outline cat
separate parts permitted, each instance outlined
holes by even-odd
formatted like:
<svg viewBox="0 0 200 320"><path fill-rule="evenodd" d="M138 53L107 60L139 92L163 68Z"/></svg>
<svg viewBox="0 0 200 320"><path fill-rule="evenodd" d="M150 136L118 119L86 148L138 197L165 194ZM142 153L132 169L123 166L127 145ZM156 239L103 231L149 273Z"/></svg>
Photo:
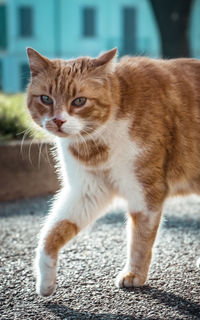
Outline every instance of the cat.
<svg viewBox="0 0 200 320"><path fill-rule="evenodd" d="M62 180L62 187L55 200L41 233L35 261L36 267L37 292L43 296L50 296L55 289L56 277L56 269L59 250L82 230L101 215L116 196L124 197L128 204L127 233L128 231L127 258L125 266L118 276L116 281L119 288L141 286L146 282L151 261L153 247L160 221L164 202L170 196L178 194L200 193L200 61L194 59L184 58L168 60L156 60L145 57L124 57L116 61L117 48L110 50L95 58L81 57L73 60L50 60L29 47L27 51L31 73L31 79L27 93L27 107L34 121L41 127L56 137L57 154Z"/></svg>

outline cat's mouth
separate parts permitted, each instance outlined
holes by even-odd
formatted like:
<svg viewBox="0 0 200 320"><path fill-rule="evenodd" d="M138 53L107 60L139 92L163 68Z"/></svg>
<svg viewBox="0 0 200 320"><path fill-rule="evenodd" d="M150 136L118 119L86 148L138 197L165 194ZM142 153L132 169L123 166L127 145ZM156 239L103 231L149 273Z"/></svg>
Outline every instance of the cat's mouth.
<svg viewBox="0 0 200 320"><path fill-rule="evenodd" d="M57 136L65 138L71 135L69 134L71 133L68 133L64 131L60 128L57 129L53 128L46 128L48 132L49 132L54 135Z"/></svg>
<svg viewBox="0 0 200 320"><path fill-rule="evenodd" d="M62 127L57 127L50 125L52 124L46 123L42 127L52 134L60 137L67 137L71 134L68 132L64 131Z"/></svg>
<svg viewBox="0 0 200 320"><path fill-rule="evenodd" d="M61 137L67 137L71 134L67 133L60 128L59 127L56 131L55 133L54 131L55 134Z"/></svg>
<svg viewBox="0 0 200 320"><path fill-rule="evenodd" d="M74 125L73 127L67 126L55 126L55 124L52 124L52 121L45 121L47 122L43 123L43 128L50 132L52 134L56 136L65 138L68 137L73 136L81 133L80 132Z"/></svg>

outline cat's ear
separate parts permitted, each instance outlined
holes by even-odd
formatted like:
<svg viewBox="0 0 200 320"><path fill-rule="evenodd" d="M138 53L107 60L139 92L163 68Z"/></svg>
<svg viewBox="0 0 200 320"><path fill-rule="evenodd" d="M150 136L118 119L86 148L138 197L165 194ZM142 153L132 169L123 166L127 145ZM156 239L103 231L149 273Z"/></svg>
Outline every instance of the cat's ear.
<svg viewBox="0 0 200 320"><path fill-rule="evenodd" d="M109 71L111 72L113 69L114 62L117 52L117 48L114 48L104 53L98 57L93 59L93 64L95 68L100 67L104 67Z"/></svg>
<svg viewBox="0 0 200 320"><path fill-rule="evenodd" d="M33 76L35 76L43 70L48 68L49 64L50 64L50 60L47 58L43 56L35 50L31 48L27 48L27 54L29 59L29 63L32 77Z"/></svg>

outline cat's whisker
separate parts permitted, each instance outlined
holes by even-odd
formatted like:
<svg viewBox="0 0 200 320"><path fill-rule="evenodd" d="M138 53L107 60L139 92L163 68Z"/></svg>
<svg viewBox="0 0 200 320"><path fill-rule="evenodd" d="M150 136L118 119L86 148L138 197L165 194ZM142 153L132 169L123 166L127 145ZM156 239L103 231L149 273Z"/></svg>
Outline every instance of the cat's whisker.
<svg viewBox="0 0 200 320"><path fill-rule="evenodd" d="M31 149L32 145L35 140L35 138L32 138L30 145L29 143L28 155L29 161L31 165L32 167L33 165L31 157Z"/></svg>
<svg viewBox="0 0 200 320"><path fill-rule="evenodd" d="M44 142L43 140L39 142L39 147L38 162L38 168L40 169L41 158L42 150Z"/></svg>
<svg viewBox="0 0 200 320"><path fill-rule="evenodd" d="M80 133L79 136L81 140L82 142L83 140L83 149L85 150L86 148L86 153L85 153L88 159L89 159L89 152L87 144L84 138Z"/></svg>
<svg viewBox="0 0 200 320"><path fill-rule="evenodd" d="M52 165L50 161L48 149L48 145L49 144L45 143L45 147L46 159L47 160L50 167L52 168Z"/></svg>
<svg viewBox="0 0 200 320"><path fill-rule="evenodd" d="M86 130L82 130L89 138L90 139L92 140L97 150L98 151L99 151L99 147L92 134L87 132ZM84 140L86 144L87 147L87 142L85 140L84 138ZM88 128L90 128L89 126Z"/></svg>
<svg viewBox="0 0 200 320"><path fill-rule="evenodd" d="M30 129L27 129L23 131L24 133L21 141L20 148L20 154L23 160L23 148L24 142L27 136L30 132Z"/></svg>
<svg viewBox="0 0 200 320"><path fill-rule="evenodd" d="M20 132L16 133L16 136L18 136L24 133L28 130L30 130L28 128Z"/></svg>
<svg viewBox="0 0 200 320"><path fill-rule="evenodd" d="M88 134L88 136L93 142L97 152L99 152L99 146L92 135Z"/></svg>

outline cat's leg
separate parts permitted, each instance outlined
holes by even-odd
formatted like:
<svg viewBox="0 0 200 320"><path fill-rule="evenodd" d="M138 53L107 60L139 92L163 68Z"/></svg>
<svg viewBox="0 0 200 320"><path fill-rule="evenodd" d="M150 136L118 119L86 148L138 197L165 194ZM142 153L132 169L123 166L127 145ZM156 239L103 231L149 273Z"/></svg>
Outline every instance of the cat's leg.
<svg viewBox="0 0 200 320"><path fill-rule="evenodd" d="M168 193L167 186L165 182L165 172L163 172L163 168L160 164L164 160L160 157L156 158L154 150L151 152L145 154L139 158L140 162L137 162L137 173L132 180L126 180L130 182L124 190L128 205L128 213L127 234L128 232L127 260L124 268L117 278L117 285L120 287L128 287L141 286L146 282L151 261L152 255L152 251L157 232L160 222L163 205ZM153 158L154 160L153 164L150 166ZM154 165L158 162L157 166ZM131 184L133 180L135 182Z"/></svg>
<svg viewBox="0 0 200 320"><path fill-rule="evenodd" d="M125 266L117 278L117 285L120 287L129 287L142 286L146 282L151 261L152 253L152 249L160 222L161 212L153 212L149 213L139 212L133 212L129 214L127 227L128 235L128 248L127 261Z"/></svg>
<svg viewBox="0 0 200 320"><path fill-rule="evenodd" d="M99 181L94 180L89 184L86 183L82 186L77 187L68 197L65 188L60 193L58 198L54 203L53 207L41 232L39 243L37 250L35 266L36 273L37 289L38 294L45 296L51 295L54 291L56 279L56 269L59 250L69 241L82 229L97 218L109 203L112 197L108 189Z"/></svg>

